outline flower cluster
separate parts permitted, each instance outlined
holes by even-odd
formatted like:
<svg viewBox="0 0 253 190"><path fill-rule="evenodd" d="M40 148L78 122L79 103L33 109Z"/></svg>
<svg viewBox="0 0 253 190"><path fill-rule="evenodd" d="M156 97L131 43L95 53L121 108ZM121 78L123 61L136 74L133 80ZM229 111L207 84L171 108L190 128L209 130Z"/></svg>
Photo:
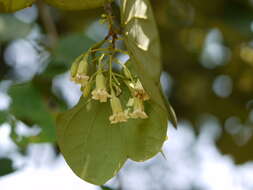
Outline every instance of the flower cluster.
<svg viewBox="0 0 253 190"><path fill-rule="evenodd" d="M132 74L125 65L121 65L122 67L122 72L115 73L112 69L112 62L109 61L109 69L108 66L108 60L104 59L104 53L99 58L97 64L97 70L93 74L89 76L89 52L80 57L72 64L71 71L71 80L80 85L83 92L83 96L88 97L91 93L91 98L100 102L101 103L106 103L110 99L110 105L112 110L112 114L109 118L111 124L126 122L130 119L145 119L149 117L145 112L144 106L144 102L150 99L149 95L145 91L141 82L137 77L133 77ZM125 109L123 109L120 98L125 89L129 90L128 94L131 96L128 101ZM126 85L127 88L122 88L122 85ZM107 64L103 63L106 62Z"/></svg>
<svg viewBox="0 0 253 190"><path fill-rule="evenodd" d="M127 53L119 49L115 48L115 46L111 44L109 48L100 48L106 41L107 37L104 41L100 42L88 50L88 51L77 58L72 65L71 70L71 80L77 84L81 85L81 89L85 98L89 97L94 100L98 101L101 103L107 103L109 100L112 111L112 114L109 118L110 123L114 124L126 122L130 119L144 119L149 118L145 111L145 101L148 101L150 98L138 77L132 74L132 72L128 69L127 64L123 64L119 62L115 56L116 53ZM118 64L121 70L117 72L113 70L113 64ZM125 109L122 105L122 99L127 103ZM128 103L126 97L125 92L129 97ZM109 43L113 43L113 39L111 42L109 39Z"/></svg>

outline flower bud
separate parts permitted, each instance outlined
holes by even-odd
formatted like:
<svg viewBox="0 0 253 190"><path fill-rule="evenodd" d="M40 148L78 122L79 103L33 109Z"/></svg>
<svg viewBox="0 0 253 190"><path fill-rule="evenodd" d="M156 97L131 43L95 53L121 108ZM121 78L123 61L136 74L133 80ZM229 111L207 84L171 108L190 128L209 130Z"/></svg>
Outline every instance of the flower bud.
<svg viewBox="0 0 253 190"><path fill-rule="evenodd" d="M76 62L74 62L71 67L70 74L71 72L71 78L74 78L75 77L77 73L78 67L79 64Z"/></svg>
<svg viewBox="0 0 253 190"><path fill-rule="evenodd" d="M88 72L88 65L87 56L83 56L85 57L80 61L79 66L77 72L79 74L85 74L85 76Z"/></svg>
<svg viewBox="0 0 253 190"><path fill-rule="evenodd" d="M88 63L87 58L88 54L87 53L79 63L77 62L76 62L72 65L71 72L71 77L72 81L73 81L78 84L82 84L80 85L85 86L87 83L89 79L89 76L87 75L88 71Z"/></svg>

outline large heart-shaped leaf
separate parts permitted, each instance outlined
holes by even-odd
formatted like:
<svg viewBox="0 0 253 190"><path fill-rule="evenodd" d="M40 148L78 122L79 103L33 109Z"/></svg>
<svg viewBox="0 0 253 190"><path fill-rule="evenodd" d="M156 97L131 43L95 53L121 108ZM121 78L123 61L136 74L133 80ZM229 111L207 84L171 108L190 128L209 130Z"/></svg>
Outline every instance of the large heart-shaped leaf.
<svg viewBox="0 0 253 190"><path fill-rule="evenodd" d="M99 185L103 184L115 175L123 165L125 161L129 158L136 161L143 161L152 157L156 154L161 151L162 145L166 138L167 124L167 116L157 104L151 100L146 104L146 111L150 118L144 120L138 119L133 121L132 119L125 123L121 124L111 125L109 121L109 117L111 113L110 104L106 103L102 104L92 100L89 104L88 102L81 97L80 103L72 109L60 115L58 119L57 136L60 148L67 162L74 172L81 178L91 183ZM122 101L126 103L126 99L123 96Z"/></svg>
<svg viewBox="0 0 253 190"><path fill-rule="evenodd" d="M90 9L100 7L104 5L104 3L108 0L46 0L44 1L51 5L58 8L68 10L79 10Z"/></svg>
<svg viewBox="0 0 253 190"><path fill-rule="evenodd" d="M138 76L139 76L146 90L148 91L152 98L154 100L167 112L169 118L176 127L177 123L177 120L173 109L163 95L160 86L161 63L160 54L160 45L159 36L156 25L151 6L148 0L121 0L121 18L124 37L126 45L132 60L132 67L134 67Z"/></svg>
<svg viewBox="0 0 253 190"><path fill-rule="evenodd" d="M36 0L0 0L0 12L14 12L21 9L26 8L32 5L35 1Z"/></svg>
<svg viewBox="0 0 253 190"><path fill-rule="evenodd" d="M122 124L111 125L109 121L109 117L111 113L110 103L99 103L93 100L89 101L86 99L81 98L78 104L70 110L58 116L57 135L58 141L61 151L67 162L74 172L81 178L91 183L99 185L103 184L117 173L128 158L137 161L143 161L149 159L159 152L166 138L168 115L171 120L172 110L166 109L166 104L160 89L160 75L161 69L160 60L159 39L152 11L148 1L144 0L122 0L122 9L121 9L126 46L130 53L131 60L128 64L133 74L137 75L141 80L147 92L152 97L145 105L145 110L150 118L143 120L139 119L135 120L131 120ZM126 95L126 91L123 87L120 99L125 105L130 95Z"/></svg>

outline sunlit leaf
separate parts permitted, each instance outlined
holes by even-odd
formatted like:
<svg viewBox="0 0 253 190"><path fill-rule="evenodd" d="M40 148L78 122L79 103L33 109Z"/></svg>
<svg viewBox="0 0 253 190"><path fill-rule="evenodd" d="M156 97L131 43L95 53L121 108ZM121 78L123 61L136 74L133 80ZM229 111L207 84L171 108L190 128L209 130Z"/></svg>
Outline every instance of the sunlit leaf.
<svg viewBox="0 0 253 190"><path fill-rule="evenodd" d="M100 7L104 5L104 3L108 0L70 0L43 0L46 2L51 5L61 9L70 10L79 10L90 9Z"/></svg>
<svg viewBox="0 0 253 190"><path fill-rule="evenodd" d="M167 101L163 96L160 86L161 65L160 44L159 37L156 25L151 6L148 0L121 0L121 12L122 26L124 29L125 43L130 54L131 60L134 67L143 84L146 89L150 94L153 100L165 110L168 114L169 119L170 119L175 127L177 124L177 120L173 109Z"/></svg>
<svg viewBox="0 0 253 190"><path fill-rule="evenodd" d="M160 50L160 42L158 33L157 29L152 10L150 4L148 0L122 0L121 9L121 13L122 25L124 29L125 41L128 49L131 55L137 63L139 69L145 70L148 76L156 82L160 80L161 69Z"/></svg>
<svg viewBox="0 0 253 190"><path fill-rule="evenodd" d="M32 5L35 1L36 0L0 0L0 12L14 12L21 9L26 8Z"/></svg>

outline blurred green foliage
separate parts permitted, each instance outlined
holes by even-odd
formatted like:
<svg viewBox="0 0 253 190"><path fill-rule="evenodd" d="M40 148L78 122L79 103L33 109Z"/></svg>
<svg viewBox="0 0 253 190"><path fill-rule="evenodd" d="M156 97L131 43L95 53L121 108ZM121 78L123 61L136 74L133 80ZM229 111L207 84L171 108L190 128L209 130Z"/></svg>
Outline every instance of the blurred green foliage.
<svg viewBox="0 0 253 190"><path fill-rule="evenodd" d="M233 156L238 163L241 163L253 159L253 152L249 147L253 146L253 141L251 137L245 140L244 129L249 127L248 134L252 136L253 124L249 120L249 114L252 109L250 102L253 98L253 49L252 42L253 32L251 28L253 19L252 14L252 5L250 1L227 0L199 1L192 0L188 1L182 0L176 0L164 1L160 0L153 4L155 10L162 42L163 57L164 69L172 76L173 83L170 100L179 118L189 120L194 124L197 134L201 126L199 120L203 114L211 114L219 119L222 129L222 133L217 142L218 146L222 152ZM217 65L213 64L211 68L205 67L206 60L200 60L206 45L207 38L213 30L218 30L222 38L219 42L219 46L224 46L229 51L228 59ZM226 97L218 96L213 89L215 79L222 75L226 75L232 80L232 92ZM231 117L236 117L242 122L234 126L225 126L226 121ZM240 128L236 134L231 134L227 128L234 128ZM214 56L220 56L218 51ZM225 90L226 86L219 90Z"/></svg>
<svg viewBox="0 0 253 190"><path fill-rule="evenodd" d="M0 173L0 177L11 173L15 171L15 170L12 166L12 160L8 158L0 158L0 162L1 168Z"/></svg>
<svg viewBox="0 0 253 190"><path fill-rule="evenodd" d="M9 109L10 113L12 114L23 122L29 126L31 126L35 124L40 126L42 130L42 131L38 137L31 139L31 142L54 142L55 140L54 119L55 119L53 114L44 102L45 101L41 95L39 90L31 83L24 83L26 84L15 85L10 88L8 92L12 99L13 100Z"/></svg>
<svg viewBox="0 0 253 190"><path fill-rule="evenodd" d="M114 190L112 188L105 186L101 186L101 189L104 190Z"/></svg>
<svg viewBox="0 0 253 190"><path fill-rule="evenodd" d="M7 114L8 116L7 112L3 111L0 111L0 125L4 123L7 119Z"/></svg>
<svg viewBox="0 0 253 190"><path fill-rule="evenodd" d="M26 36L30 31L32 26L19 20L18 19L11 15L1 15L0 20L0 43L5 42L6 42L19 38Z"/></svg>
<svg viewBox="0 0 253 190"><path fill-rule="evenodd" d="M197 135L201 129L201 119L203 115L210 114L216 117L220 123L221 133L216 144L222 153L231 155L237 163L243 163L253 159L253 137L253 122L249 115L253 108L253 43L253 32L252 28L253 18L253 5L251 0L211 0L204 1L190 0L153 0L152 3L160 34L163 58L163 69L169 74L170 80L169 99L177 113L179 120L189 120L193 125ZM93 42L83 31L101 15L101 9L73 12L68 12L50 8L51 14L59 36L56 48L48 50L50 58L43 71L36 74L32 80L20 85L15 85L21 81L15 77L14 66L9 64L5 56L5 52L13 40L24 37L30 32L34 25L38 26L45 38L36 39L36 43L45 45L48 39L45 27L41 21L41 16L31 24L24 23L14 15L0 14L0 80L12 80L14 85L8 91L12 99L10 109L0 112L0 125L4 122L10 122L6 114L10 115L30 126L39 125L43 131L37 136L26 139L26 144L32 142L54 142L54 119L58 111L67 109L67 105L62 97L52 91L52 79L58 75L66 72L74 58L89 47ZM221 96L214 89L216 79L221 76L227 76L232 83L231 92L225 96ZM218 91L229 91L226 84L218 88ZM232 118L236 118L237 122L233 122Z"/></svg>

